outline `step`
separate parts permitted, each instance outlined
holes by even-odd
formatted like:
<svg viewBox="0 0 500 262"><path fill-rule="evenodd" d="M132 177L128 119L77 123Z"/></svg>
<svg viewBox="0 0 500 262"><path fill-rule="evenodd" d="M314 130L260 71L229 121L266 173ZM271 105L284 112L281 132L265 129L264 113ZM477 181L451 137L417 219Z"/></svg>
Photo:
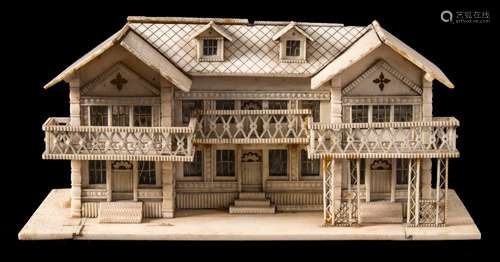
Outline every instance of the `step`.
<svg viewBox="0 0 500 262"><path fill-rule="evenodd" d="M234 201L234 206L239 207L263 207L270 206L271 204L270 200L265 199L263 200L242 199L238 199Z"/></svg>
<svg viewBox="0 0 500 262"><path fill-rule="evenodd" d="M248 206L243 207L239 207L232 205L229 209L229 213L232 214L274 214L275 212L275 207L274 205L265 207L261 207L257 206L253 207L246 207Z"/></svg>
<svg viewBox="0 0 500 262"><path fill-rule="evenodd" d="M243 192L239 193L239 199L252 200L265 200L266 198L265 193L263 192Z"/></svg>
<svg viewBox="0 0 500 262"><path fill-rule="evenodd" d="M100 202L99 206L98 217L98 223L142 223L142 213L143 203L141 202L121 201L119 202Z"/></svg>
<svg viewBox="0 0 500 262"><path fill-rule="evenodd" d="M373 202L362 202L360 208L360 212L361 222L365 224L376 223L402 223L402 203L385 201L377 201Z"/></svg>

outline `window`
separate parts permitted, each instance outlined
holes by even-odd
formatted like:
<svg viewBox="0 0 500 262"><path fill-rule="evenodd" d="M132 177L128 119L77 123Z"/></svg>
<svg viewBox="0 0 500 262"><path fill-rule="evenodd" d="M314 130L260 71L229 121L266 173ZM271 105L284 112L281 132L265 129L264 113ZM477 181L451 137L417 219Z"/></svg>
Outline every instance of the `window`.
<svg viewBox="0 0 500 262"><path fill-rule="evenodd" d="M409 160L407 159L397 159L396 162L396 176L397 184L407 184L408 182L409 164Z"/></svg>
<svg viewBox="0 0 500 262"><path fill-rule="evenodd" d="M299 57L300 55L300 40L287 40L286 43L286 56L289 57Z"/></svg>
<svg viewBox="0 0 500 262"><path fill-rule="evenodd" d="M108 107L106 106L91 106L90 109L90 125L93 126L107 126L108 124Z"/></svg>
<svg viewBox="0 0 500 262"><path fill-rule="evenodd" d="M189 122L193 112L197 110L202 110L203 108L203 101L199 100L183 100L182 103L182 124L187 125Z"/></svg>
<svg viewBox="0 0 500 262"><path fill-rule="evenodd" d="M288 109L288 101L286 100L270 100L272 101L268 101L268 108L274 110L284 110Z"/></svg>
<svg viewBox="0 0 500 262"><path fill-rule="evenodd" d="M390 122L390 112L391 106L389 105L373 105L372 112L372 122Z"/></svg>
<svg viewBox="0 0 500 262"><path fill-rule="evenodd" d="M152 107L150 106L135 106L134 109L134 126L140 126L145 127L152 126Z"/></svg>
<svg viewBox="0 0 500 262"><path fill-rule="evenodd" d="M308 100L304 101L302 101L302 108L305 109L310 109L312 113L314 123L315 122L319 122L320 120L320 101Z"/></svg>
<svg viewBox="0 0 500 262"><path fill-rule="evenodd" d="M89 184L106 184L106 161L102 160L90 160L89 162L88 160L89 170Z"/></svg>
<svg viewBox="0 0 500 262"><path fill-rule="evenodd" d="M365 182L365 169L366 171L365 163L365 159L360 159L360 184L364 184ZM351 180L350 180L353 185L355 181L351 175L354 171L356 167L356 160L350 160L349 164L350 170L349 177L350 175Z"/></svg>
<svg viewBox="0 0 500 262"><path fill-rule="evenodd" d="M351 110L352 112L352 123L367 123L368 121L368 112L369 106L367 105L355 105L357 106L352 106Z"/></svg>
<svg viewBox="0 0 500 262"><path fill-rule="evenodd" d="M408 122L413 120L413 106L411 105L394 105L394 122Z"/></svg>
<svg viewBox="0 0 500 262"><path fill-rule="evenodd" d="M288 157L287 150L269 150L269 176L286 176L288 175L287 168L287 163Z"/></svg>
<svg viewBox="0 0 500 262"><path fill-rule="evenodd" d="M216 56L217 54L217 50L218 40L216 39L203 39L203 56Z"/></svg>
<svg viewBox="0 0 500 262"><path fill-rule="evenodd" d="M156 181L155 162L151 161L140 161L139 160L138 165L139 184L146 185L156 185Z"/></svg>
<svg viewBox="0 0 500 262"><path fill-rule="evenodd" d="M216 150L216 176L229 177L234 177L235 175L235 151L233 150Z"/></svg>
<svg viewBox="0 0 500 262"><path fill-rule="evenodd" d="M194 155L194 159L193 162L184 162L183 167L184 165L184 176L187 177L200 177L202 176L203 162L202 151L196 151Z"/></svg>
<svg viewBox="0 0 500 262"><path fill-rule="evenodd" d="M320 161L318 160L314 160L308 159L307 153L306 150L301 150L301 176L311 177L314 176L319 176L320 172Z"/></svg>
<svg viewBox="0 0 500 262"><path fill-rule="evenodd" d="M216 110L234 110L235 108L235 102L232 100L217 100L216 103Z"/></svg>
<svg viewBox="0 0 500 262"><path fill-rule="evenodd" d="M262 109L262 101L250 100L245 100L241 101L241 109L244 110L258 110Z"/></svg>
<svg viewBox="0 0 500 262"><path fill-rule="evenodd" d="M127 106L112 106L112 125L115 126L129 126L129 107Z"/></svg>

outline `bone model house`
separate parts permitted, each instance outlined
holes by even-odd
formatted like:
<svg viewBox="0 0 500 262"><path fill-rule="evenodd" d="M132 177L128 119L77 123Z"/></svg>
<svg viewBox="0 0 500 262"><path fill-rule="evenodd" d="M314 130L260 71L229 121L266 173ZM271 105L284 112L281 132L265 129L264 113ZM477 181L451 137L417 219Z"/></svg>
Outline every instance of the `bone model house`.
<svg viewBox="0 0 500 262"><path fill-rule="evenodd" d="M412 226L443 226L447 221L448 162L459 155L456 146L458 120L452 117L434 117L432 108L433 80L449 88L455 87L438 67L384 29L375 21L367 26L345 26L341 24L253 21L238 19L130 17L124 27L46 84L48 88L64 80L69 83L70 117L50 117L43 125L45 136L44 159L68 160L71 164L71 197L69 206L72 217L94 217L101 223L140 223L145 218L173 218L179 209L225 209L232 214L321 211L326 225L361 225L369 219L368 215L379 212L381 217L396 214L396 221Z"/></svg>

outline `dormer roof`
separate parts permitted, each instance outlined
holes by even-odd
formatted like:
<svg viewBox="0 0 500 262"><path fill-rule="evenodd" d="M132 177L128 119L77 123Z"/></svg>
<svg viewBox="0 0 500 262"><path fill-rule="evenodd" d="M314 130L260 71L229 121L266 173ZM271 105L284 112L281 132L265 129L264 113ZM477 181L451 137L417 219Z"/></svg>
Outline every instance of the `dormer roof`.
<svg viewBox="0 0 500 262"><path fill-rule="evenodd" d="M235 41L234 40L234 38L227 32L221 27L216 24L215 23L214 21L210 21L210 22L201 28L196 31L191 37L189 40L195 39L196 38L205 32L210 29L212 29L215 31L227 40L231 42Z"/></svg>
<svg viewBox="0 0 500 262"><path fill-rule="evenodd" d="M288 24L288 25L284 27L279 31L272 37L272 40L275 41L279 40L282 36L291 30L295 30L301 34L307 39L311 41L314 41L312 37L299 27L298 27L296 22L293 21Z"/></svg>

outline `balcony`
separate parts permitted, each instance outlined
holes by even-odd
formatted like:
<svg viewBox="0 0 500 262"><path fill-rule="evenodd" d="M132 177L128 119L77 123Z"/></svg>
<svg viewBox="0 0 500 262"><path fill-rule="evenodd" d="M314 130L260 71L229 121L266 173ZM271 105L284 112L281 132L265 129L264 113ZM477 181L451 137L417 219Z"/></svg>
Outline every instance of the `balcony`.
<svg viewBox="0 0 500 262"><path fill-rule="evenodd" d="M448 158L455 158L460 155L456 147L456 129L459 125L459 121L455 118L449 117L447 118L435 118L431 121L423 122L398 122L376 123L354 123L322 124L309 122L308 126L310 134L308 149L309 158L315 159L328 157L335 158Z"/></svg>
<svg viewBox="0 0 500 262"><path fill-rule="evenodd" d="M71 126L69 123L69 118L50 118L42 125L45 132L45 139L46 149L42 156L43 159L86 160L118 160L141 161L193 161L194 154L193 139L196 123L196 119L192 118L188 127L126 127L104 126Z"/></svg>
<svg viewBox="0 0 500 262"><path fill-rule="evenodd" d="M202 144L307 144L309 141L307 127L307 117L311 117L311 111L307 109L301 109L299 110L206 110L197 112L198 118L198 124L196 129L194 142Z"/></svg>

